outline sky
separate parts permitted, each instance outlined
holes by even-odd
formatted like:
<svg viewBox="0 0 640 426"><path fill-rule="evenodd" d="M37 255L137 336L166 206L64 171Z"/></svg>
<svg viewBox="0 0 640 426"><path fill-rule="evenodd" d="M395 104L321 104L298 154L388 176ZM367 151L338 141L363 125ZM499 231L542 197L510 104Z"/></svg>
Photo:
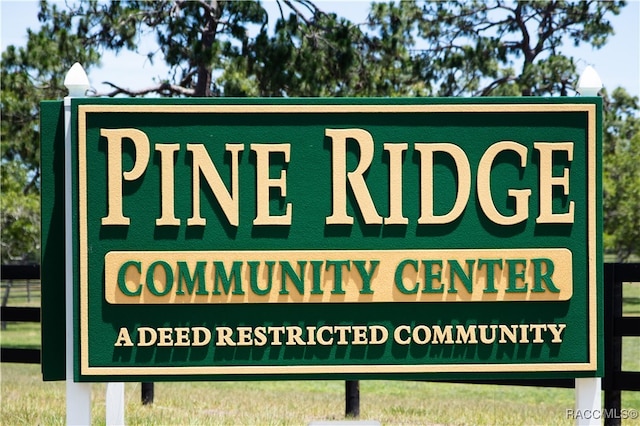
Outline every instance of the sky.
<svg viewBox="0 0 640 426"><path fill-rule="evenodd" d="M631 0L620 15L611 18L615 34L602 49L596 50L584 44L577 48L568 44L561 49L563 53L574 57L579 73L588 65L593 66L604 84L610 91L619 86L623 87L634 96L640 96L640 0ZM167 70L160 61L155 61L155 65L151 64L144 54L137 54L130 52L121 52L119 56L109 53L103 55L101 68L93 68L88 75L91 85L99 93L106 93L110 88L102 84L103 80L117 82L120 86L132 89L140 89L153 85L152 77L165 78ZM32 0L0 0L0 41L2 52L8 45L25 46L27 28L37 29L39 25L37 19L38 3ZM365 20L369 8L370 0L336 2L319 0L315 3L325 11L335 10L357 23Z"/></svg>

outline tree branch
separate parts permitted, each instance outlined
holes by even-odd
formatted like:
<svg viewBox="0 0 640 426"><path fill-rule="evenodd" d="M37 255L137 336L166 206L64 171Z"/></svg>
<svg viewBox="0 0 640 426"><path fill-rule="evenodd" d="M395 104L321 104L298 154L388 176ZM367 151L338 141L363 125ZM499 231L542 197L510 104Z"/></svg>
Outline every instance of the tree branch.
<svg viewBox="0 0 640 426"><path fill-rule="evenodd" d="M523 39L520 45L523 53L525 57L525 63L533 63L534 58L531 54L530 41L530 35L527 28L525 23L522 18L522 3L518 3L518 4L514 12L515 19L517 24L521 31Z"/></svg>
<svg viewBox="0 0 640 426"><path fill-rule="evenodd" d="M164 82L156 86L152 86L144 89L134 90L118 86L110 82L102 82L105 84L113 88L113 91L102 93L95 93L95 96L101 97L99 96L114 97L121 94L133 97L142 96L152 93L156 93L165 96L176 94L186 96L195 96L195 90L172 84Z"/></svg>
<svg viewBox="0 0 640 426"><path fill-rule="evenodd" d="M475 96L489 96L494 89L501 85L510 81L514 81L516 77L509 75L501 78L497 79L492 82L479 92L474 95Z"/></svg>
<svg viewBox="0 0 640 426"><path fill-rule="evenodd" d="M311 26L311 22L303 15L301 11L296 8L289 0L283 0L285 4L295 12L298 17L304 21L306 25Z"/></svg>

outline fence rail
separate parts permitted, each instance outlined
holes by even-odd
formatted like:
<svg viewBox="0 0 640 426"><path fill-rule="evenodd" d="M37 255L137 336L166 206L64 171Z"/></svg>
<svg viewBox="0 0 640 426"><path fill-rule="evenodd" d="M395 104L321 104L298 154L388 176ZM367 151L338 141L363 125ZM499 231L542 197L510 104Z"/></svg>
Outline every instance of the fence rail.
<svg viewBox="0 0 640 426"><path fill-rule="evenodd" d="M40 280L40 264L2 264L1 267L0 273L2 280Z"/></svg>
<svg viewBox="0 0 640 426"><path fill-rule="evenodd" d="M604 404L606 409L614 409L616 413L621 413L621 391L640 391L640 372L622 371L622 339L626 336L640 336L640 317L624 317L622 312L623 296L623 283L640 282L640 263L620 264L604 264L604 306L605 362L604 375L601 386L604 391ZM605 418L605 426L621 425L621 420L614 418Z"/></svg>
<svg viewBox="0 0 640 426"><path fill-rule="evenodd" d="M605 368L602 389L605 393L605 409L621 411L621 391L640 391L640 372L622 371L622 338L630 336L640 336L640 317L624 317L622 313L623 291L624 283L640 283L640 263L605 263L604 268L604 298ZM491 384L571 388L575 386L575 379L530 379L526 380L499 380L447 381L458 383ZM18 280L38 280L40 276L40 266L36 264L28 265L1 265L0 277L3 281ZM2 304L1 317L3 322L40 322L40 307L9 307ZM1 362L40 363L40 349L8 348L1 347ZM359 391L357 382L347 382L347 412L352 414L359 412ZM148 382L143 387L143 403L153 402L153 385ZM605 421L606 426L619 424L620 419L612 418Z"/></svg>
<svg viewBox="0 0 640 426"><path fill-rule="evenodd" d="M2 304L0 308L0 317L3 323L10 322L32 322L37 323L41 322L40 307L20 307L6 306L10 288L6 288L6 297L3 297ZM16 280L40 280L40 265L36 264L22 264L20 265L1 265L0 274L0 278L4 281L10 282ZM0 361L7 362L38 364L41 362L41 353L40 349L26 348L16 348L0 347Z"/></svg>

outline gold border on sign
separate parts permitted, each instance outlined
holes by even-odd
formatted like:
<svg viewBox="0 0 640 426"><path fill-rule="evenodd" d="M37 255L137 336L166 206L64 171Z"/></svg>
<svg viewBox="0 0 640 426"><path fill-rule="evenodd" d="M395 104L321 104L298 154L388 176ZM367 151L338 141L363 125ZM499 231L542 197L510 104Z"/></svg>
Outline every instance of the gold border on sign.
<svg viewBox="0 0 640 426"><path fill-rule="evenodd" d="M80 329L80 374L98 376L117 375L121 376L140 375L223 375L324 374L328 373L341 374L371 373L374 368L376 373L423 373L448 372L452 373L483 372L546 372L597 371L597 297L596 208L596 108L594 104L477 104L455 105L135 105L95 105L78 105L78 181L79 279L80 301L79 305ZM87 183L87 126L87 113L169 113L182 114L205 113L372 113L439 113L462 112L474 113L567 112L585 112L587 116L587 149L588 213L587 217L588 271L588 318L589 361L585 363L470 364L448 364L426 365L404 364L334 365L240 366L166 367L93 367L89 365L88 294Z"/></svg>

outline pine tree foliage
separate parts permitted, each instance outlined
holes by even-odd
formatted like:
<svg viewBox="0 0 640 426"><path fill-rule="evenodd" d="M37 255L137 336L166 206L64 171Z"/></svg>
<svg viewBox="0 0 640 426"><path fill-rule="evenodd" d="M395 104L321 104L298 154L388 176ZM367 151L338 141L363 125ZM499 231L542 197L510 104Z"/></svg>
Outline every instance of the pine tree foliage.
<svg viewBox="0 0 640 426"><path fill-rule="evenodd" d="M40 99L61 99L67 92L61 84L68 69L77 61L87 69L99 65L102 53L129 50L146 55L150 62L163 61L170 70L166 77L151 78L145 87L125 87L118 81L106 81L110 89L99 96L182 96L340 97L499 96L542 96L575 95L574 85L578 79L574 59L561 54L563 44L603 47L614 30L609 19L622 11L625 1L504 0L414 1L372 2L366 22L353 23L338 13L323 10L323 3L306 0L276 0L276 13L269 13L260 1L197 0L191 1L109 1L81 0L63 3L42 1L39 13L40 28L29 30L26 46L9 46L2 54L1 74L2 86L2 260L15 258L22 249L33 258L38 247L29 231L21 235L17 228L38 229L39 211L30 197L38 197L40 180L38 106ZM638 206L638 100L629 96L623 89L615 89L607 99L605 154L605 240L607 249L622 259L640 252ZM157 43L151 51L141 51L141 39L150 37Z"/></svg>

